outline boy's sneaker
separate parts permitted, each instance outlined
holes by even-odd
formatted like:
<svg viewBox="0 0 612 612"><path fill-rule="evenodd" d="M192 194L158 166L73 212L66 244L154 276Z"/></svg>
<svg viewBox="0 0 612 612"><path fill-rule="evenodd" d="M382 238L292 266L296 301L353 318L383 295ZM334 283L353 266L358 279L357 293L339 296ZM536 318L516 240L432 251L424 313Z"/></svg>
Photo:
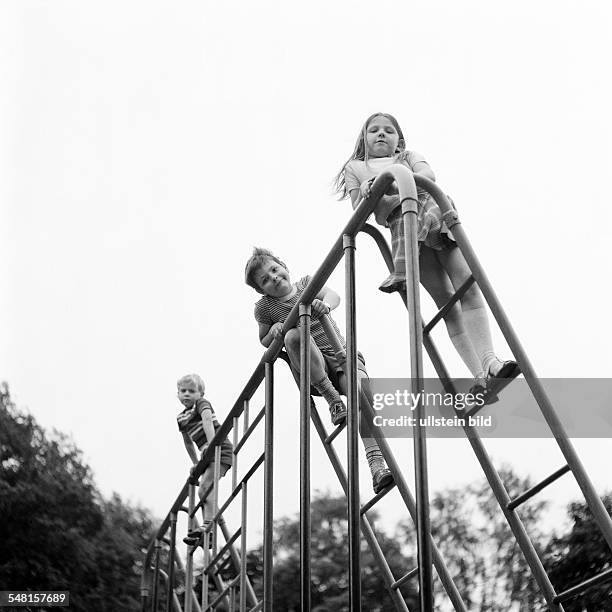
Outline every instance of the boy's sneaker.
<svg viewBox="0 0 612 612"><path fill-rule="evenodd" d="M189 530L187 537L183 538L183 542L188 545L196 547L204 545L204 541L208 541L208 549L212 548L212 533L206 527L202 526L190 531Z"/></svg>
<svg viewBox="0 0 612 612"><path fill-rule="evenodd" d="M346 420L347 414L347 408L341 399L333 402L329 407L332 423L335 426L342 424Z"/></svg>
<svg viewBox="0 0 612 612"><path fill-rule="evenodd" d="M390 469L386 468L380 468L374 473L372 478L373 484L373 491L377 494L381 491L389 486L394 483L394 478L392 473Z"/></svg>

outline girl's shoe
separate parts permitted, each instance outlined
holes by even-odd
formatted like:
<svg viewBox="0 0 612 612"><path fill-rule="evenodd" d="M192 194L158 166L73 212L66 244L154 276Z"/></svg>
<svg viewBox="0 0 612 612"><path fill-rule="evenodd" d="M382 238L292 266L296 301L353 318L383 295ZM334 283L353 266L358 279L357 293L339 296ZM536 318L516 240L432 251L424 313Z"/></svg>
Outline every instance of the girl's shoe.
<svg viewBox="0 0 612 612"><path fill-rule="evenodd" d="M484 400L482 404L478 404L479 408L486 405L499 401L497 395L492 396L488 389L488 377L479 376L474 379L474 384L470 388L468 392L475 397L480 397L481 396Z"/></svg>
<svg viewBox="0 0 612 612"><path fill-rule="evenodd" d="M331 417L332 423L335 426L342 424L346 420L347 414L347 409L345 405L341 400L337 400L332 403L329 408Z"/></svg>
<svg viewBox="0 0 612 612"><path fill-rule="evenodd" d="M476 377L474 385L470 388L469 392L475 395L481 393L484 397L484 403L481 405L489 405L498 401L498 394L504 387L508 385L511 380L520 374L520 368L516 362L512 360L508 360L503 362L499 371L494 375L489 371L486 378L482 377Z"/></svg>
<svg viewBox="0 0 612 612"><path fill-rule="evenodd" d="M379 290L386 293L392 293L397 291L401 292L406 290L405 279L405 275L400 275L396 273L391 273L379 287Z"/></svg>
<svg viewBox="0 0 612 612"><path fill-rule="evenodd" d="M504 387L508 385L511 380L517 377L520 373L520 368L516 362L512 360L503 361L501 369L494 375L489 372L486 385L487 393L497 401L497 395Z"/></svg>

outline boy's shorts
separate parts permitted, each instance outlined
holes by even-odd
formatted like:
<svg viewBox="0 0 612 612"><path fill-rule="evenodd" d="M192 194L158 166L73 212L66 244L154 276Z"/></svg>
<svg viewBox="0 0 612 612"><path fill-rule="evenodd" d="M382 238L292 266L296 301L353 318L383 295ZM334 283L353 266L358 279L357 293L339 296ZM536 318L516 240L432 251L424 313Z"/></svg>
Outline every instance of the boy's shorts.
<svg viewBox="0 0 612 612"><path fill-rule="evenodd" d="M311 346L311 351L317 351L324 361L327 375L335 388L342 394L339 382L342 375L344 373L336 356L321 352L318 346ZM357 360L357 369L367 377L368 375L365 365L365 361L362 354L358 351ZM291 370L295 380L299 386L300 380L300 374L299 369L294 368L290 363ZM311 385L311 395L320 396L320 393Z"/></svg>
<svg viewBox="0 0 612 612"><path fill-rule="evenodd" d="M224 464L229 469L233 464L233 457L234 459L233 450L233 444L226 439L221 443L221 448L220 463L223 468ZM202 450L200 447L200 453Z"/></svg>

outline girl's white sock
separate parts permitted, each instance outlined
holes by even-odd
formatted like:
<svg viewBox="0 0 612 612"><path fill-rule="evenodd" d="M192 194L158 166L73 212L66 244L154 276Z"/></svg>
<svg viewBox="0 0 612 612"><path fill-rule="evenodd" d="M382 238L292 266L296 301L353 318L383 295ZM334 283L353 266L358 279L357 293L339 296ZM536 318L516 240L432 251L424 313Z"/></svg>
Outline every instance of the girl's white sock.
<svg viewBox="0 0 612 612"><path fill-rule="evenodd" d="M465 326L471 342L476 354L480 360L481 368L485 376L491 371L492 374L496 374L501 366L501 363L495 354L493 347L487 312L485 307L481 307L465 310L463 310L463 315Z"/></svg>
<svg viewBox="0 0 612 612"><path fill-rule="evenodd" d="M482 371L481 363L475 351L467 331L451 336L449 336L456 350L473 377L476 377L480 375Z"/></svg>

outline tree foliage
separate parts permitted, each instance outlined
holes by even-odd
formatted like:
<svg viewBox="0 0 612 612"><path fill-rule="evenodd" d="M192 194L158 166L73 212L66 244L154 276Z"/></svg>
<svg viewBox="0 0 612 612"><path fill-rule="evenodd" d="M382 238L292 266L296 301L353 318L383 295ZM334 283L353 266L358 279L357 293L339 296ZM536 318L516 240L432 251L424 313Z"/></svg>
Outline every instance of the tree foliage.
<svg viewBox="0 0 612 612"><path fill-rule="evenodd" d="M506 612L512 609L536 611L545 609L540 592L517 543L487 482L483 480L460 487L448 489L435 494L430 501L430 516L432 535L451 576L469 610L493 612ZM546 506L545 502L534 500L521 507L520 516L530 537L537 547L542 547L545 537L540 528L541 515ZM529 479L521 479L508 468L500 470L500 476L511 498L531 487ZM413 554L416 548L415 530L412 521L404 521L398 528L409 552ZM448 598L439 580L435 580L435 609L448 609Z"/></svg>
<svg viewBox="0 0 612 612"><path fill-rule="evenodd" d="M70 590L71 609L81 611L119 612L137 609L139 605L139 565L152 531L152 521L147 512L124 503L116 494L109 501L102 499L95 486L91 470L84 462L80 450L63 434L56 432L49 434L42 429L31 415L19 411L12 402L7 385L0 386L0 542L0 587L6 590Z"/></svg>
<svg viewBox="0 0 612 612"><path fill-rule="evenodd" d="M568 512L572 525L569 533L552 538L547 548L547 565L551 581L557 592L561 592L612 567L612 554L594 520L593 516L586 503L576 502L569 505ZM566 612L599 612L603 610L612 610L612 580L588 590L582 595L563 604ZM604 505L609 515L612 515L612 494L608 493L603 499Z"/></svg>

